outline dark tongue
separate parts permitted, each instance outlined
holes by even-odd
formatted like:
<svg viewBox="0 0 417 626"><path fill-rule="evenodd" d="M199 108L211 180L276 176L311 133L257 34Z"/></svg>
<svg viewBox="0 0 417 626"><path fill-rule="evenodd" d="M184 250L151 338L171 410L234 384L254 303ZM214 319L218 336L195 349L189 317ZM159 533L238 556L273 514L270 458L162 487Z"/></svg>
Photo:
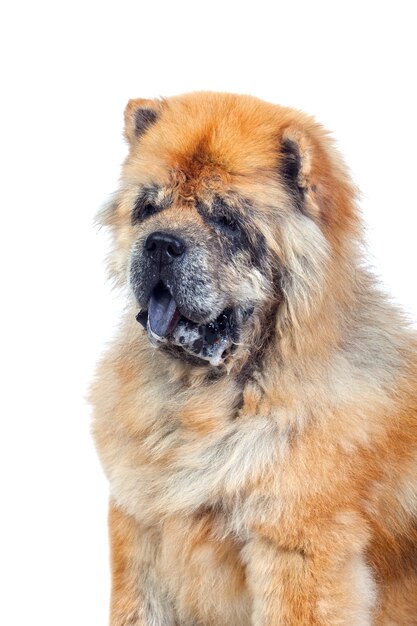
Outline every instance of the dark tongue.
<svg viewBox="0 0 417 626"><path fill-rule="evenodd" d="M170 292L164 285L160 284L154 290L149 301L148 314L148 322L151 332L160 337L164 337L174 329L178 322L181 316L175 301Z"/></svg>

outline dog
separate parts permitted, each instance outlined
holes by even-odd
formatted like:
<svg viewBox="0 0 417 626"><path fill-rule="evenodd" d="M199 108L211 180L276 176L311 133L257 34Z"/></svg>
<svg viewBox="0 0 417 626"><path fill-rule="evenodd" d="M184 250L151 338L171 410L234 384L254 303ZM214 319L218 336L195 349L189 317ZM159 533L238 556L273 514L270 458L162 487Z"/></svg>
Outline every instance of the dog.
<svg viewBox="0 0 417 626"><path fill-rule="evenodd" d="M355 188L329 134L314 119L301 112L242 95L203 92L156 100L132 99L125 109L125 135L130 150L122 169L120 187L100 215L100 222L110 228L114 244L109 259L110 274L126 295L127 304L118 333L99 365L91 393L94 441L110 486L109 521L112 565L111 626L318 626L417 625L417 341L412 326L380 291L363 258L363 238Z"/></svg>

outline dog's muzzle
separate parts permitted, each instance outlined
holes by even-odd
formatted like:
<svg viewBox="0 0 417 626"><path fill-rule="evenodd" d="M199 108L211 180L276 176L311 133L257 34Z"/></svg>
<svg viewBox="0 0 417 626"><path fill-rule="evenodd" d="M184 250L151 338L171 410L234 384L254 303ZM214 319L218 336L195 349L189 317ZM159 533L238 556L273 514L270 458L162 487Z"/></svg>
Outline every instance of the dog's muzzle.
<svg viewBox="0 0 417 626"><path fill-rule="evenodd" d="M180 277L187 257L187 246L184 240L175 233L156 231L148 236L142 248L142 254L146 263L142 269L142 277L146 277L148 288L137 298L140 303L148 302L135 318L147 331L150 342L155 346L164 345L175 350L170 351L181 357L186 353L215 366L221 365L234 350L237 344L241 324L248 318L252 310L229 306L220 312L216 311L210 320L210 308L203 313L201 307L209 303L200 299L199 313L191 290L188 299L184 301L184 290L179 305L176 299L181 291ZM147 284L142 280L142 284Z"/></svg>

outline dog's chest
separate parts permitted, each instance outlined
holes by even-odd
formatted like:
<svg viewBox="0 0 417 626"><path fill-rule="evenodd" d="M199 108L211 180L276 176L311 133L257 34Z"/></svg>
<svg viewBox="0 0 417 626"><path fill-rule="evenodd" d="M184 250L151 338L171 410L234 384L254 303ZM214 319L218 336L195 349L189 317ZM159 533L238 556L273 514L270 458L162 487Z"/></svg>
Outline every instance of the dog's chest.
<svg viewBox="0 0 417 626"><path fill-rule="evenodd" d="M134 437L119 434L107 440L108 451L102 456L110 480L111 492L115 500L133 515L147 523L151 523L171 515L190 515L204 507L229 506L232 501L235 506L259 479L274 467L275 473L279 468L279 461L286 443L272 420L261 416L255 416L245 420L227 419L214 430L204 433L186 428L178 422L174 424L156 420L151 429L139 433Z"/></svg>

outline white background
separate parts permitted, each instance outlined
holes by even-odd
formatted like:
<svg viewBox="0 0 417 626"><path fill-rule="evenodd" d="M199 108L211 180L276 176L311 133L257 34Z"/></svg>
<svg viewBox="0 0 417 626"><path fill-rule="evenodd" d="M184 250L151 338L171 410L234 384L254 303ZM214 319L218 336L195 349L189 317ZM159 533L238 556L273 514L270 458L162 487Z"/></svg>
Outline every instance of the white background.
<svg viewBox="0 0 417 626"><path fill-rule="evenodd" d="M97 626L106 624L109 587L106 518L107 487L89 435L90 410L83 399L98 356L117 319L120 303L105 282L103 263L107 238L93 227L93 215L115 186L125 147L121 137L123 108L128 98L164 96L200 89L242 92L308 111L332 130L361 190L372 263L397 301L417 319L416 260L415 147L417 143L415 75L416 42L413 1L309 2L148 1L144 2L12 2L0 20L1 65L0 132L2 202L0 235L2 316L0 348L4 371L2 376L0 542L1 588L0 623L6 626L37 624L45 626Z"/></svg>

